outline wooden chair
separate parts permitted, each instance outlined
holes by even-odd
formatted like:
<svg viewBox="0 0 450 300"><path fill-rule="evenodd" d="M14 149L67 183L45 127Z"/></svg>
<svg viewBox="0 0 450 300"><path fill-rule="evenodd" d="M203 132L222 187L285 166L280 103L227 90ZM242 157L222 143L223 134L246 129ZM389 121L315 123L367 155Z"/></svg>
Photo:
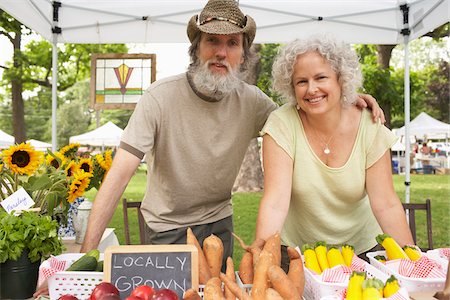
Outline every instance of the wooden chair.
<svg viewBox="0 0 450 300"><path fill-rule="evenodd" d="M415 243L417 243L416 236L416 214L415 214L417 210L421 210L425 211L426 215L427 236L428 240L428 249L422 249L427 250L433 249L432 228L431 205L430 199L426 199L426 203L403 203L403 208L408 214L408 220L409 224L413 237Z"/></svg>
<svg viewBox="0 0 450 300"><path fill-rule="evenodd" d="M122 199L123 209L124 225L125 241L127 245L131 245L129 229L128 208L135 209L136 209L138 215L139 233L140 244L144 244L145 238L145 225L146 227L145 221L142 214L140 210L141 202L139 201L129 201L125 198Z"/></svg>

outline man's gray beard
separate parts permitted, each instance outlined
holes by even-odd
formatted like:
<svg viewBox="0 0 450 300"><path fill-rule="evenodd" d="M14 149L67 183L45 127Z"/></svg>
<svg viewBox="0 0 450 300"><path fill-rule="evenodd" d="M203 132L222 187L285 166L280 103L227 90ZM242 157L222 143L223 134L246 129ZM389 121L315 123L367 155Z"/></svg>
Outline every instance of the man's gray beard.
<svg viewBox="0 0 450 300"><path fill-rule="evenodd" d="M239 76L239 72L233 69L228 65L228 74L216 74L212 72L209 68L209 61L205 61L207 62L194 64L190 65L188 71L191 77L193 84L197 91L206 96L218 100L222 99L224 97L237 87L240 81Z"/></svg>

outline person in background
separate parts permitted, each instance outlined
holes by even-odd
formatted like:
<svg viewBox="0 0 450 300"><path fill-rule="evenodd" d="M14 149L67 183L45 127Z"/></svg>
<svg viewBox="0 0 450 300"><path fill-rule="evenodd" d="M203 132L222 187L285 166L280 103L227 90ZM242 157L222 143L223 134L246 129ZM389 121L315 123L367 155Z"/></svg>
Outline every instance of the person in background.
<svg viewBox="0 0 450 300"><path fill-rule="evenodd" d="M364 257L364 253L373 249L377 244L375 237L382 232L389 234L401 245L414 244L402 205L393 188L390 154L390 147L396 142L396 136L382 124L372 122L369 111L357 109L354 105L361 82L361 75L357 55L351 47L324 34L303 40L295 40L284 47L275 59L272 71L274 90L280 93L288 103L271 113L262 131L263 139L264 193L260 204L256 229L256 239L264 239L279 231L284 246L301 246L307 243L313 244L318 241L324 241L331 245L349 244L355 246L355 253Z"/></svg>
<svg viewBox="0 0 450 300"><path fill-rule="evenodd" d="M420 152L424 155L430 155L432 152L431 146L430 148L425 141L424 143L423 141L422 146L420 149Z"/></svg>

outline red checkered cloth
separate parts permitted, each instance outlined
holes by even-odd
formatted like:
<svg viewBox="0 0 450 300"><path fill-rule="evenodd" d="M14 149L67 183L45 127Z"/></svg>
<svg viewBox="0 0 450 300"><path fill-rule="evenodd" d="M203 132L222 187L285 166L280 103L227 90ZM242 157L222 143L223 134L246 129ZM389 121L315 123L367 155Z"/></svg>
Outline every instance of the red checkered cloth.
<svg viewBox="0 0 450 300"><path fill-rule="evenodd" d="M340 265L339 265L332 268L324 270L322 274L322 281L325 282L330 282L334 283L341 282L345 282L349 277L352 271L351 270L348 266Z"/></svg>
<svg viewBox="0 0 450 300"><path fill-rule="evenodd" d="M441 248L437 251L439 251L439 254L443 257L447 257L445 258L450 259L450 248Z"/></svg>
<svg viewBox="0 0 450 300"><path fill-rule="evenodd" d="M62 271L64 271L66 267L66 261L57 259L56 257L52 256L47 260L47 261L42 264L39 270L39 277L43 279L47 279L48 278L57 272Z"/></svg>
<svg viewBox="0 0 450 300"><path fill-rule="evenodd" d="M415 261L408 260L404 259L401 259L398 269L399 274L406 277L415 278L445 278L446 275L441 266L436 261L429 258L423 255L419 260Z"/></svg>
<svg viewBox="0 0 450 300"><path fill-rule="evenodd" d="M367 264L364 260L360 258L355 254L354 253L350 267L351 270L354 271L362 272L366 270L366 266Z"/></svg>
<svg viewBox="0 0 450 300"><path fill-rule="evenodd" d="M410 298L408 293L406 289L405 288L401 288L400 290L393 295L385 299L392 300L409 300Z"/></svg>

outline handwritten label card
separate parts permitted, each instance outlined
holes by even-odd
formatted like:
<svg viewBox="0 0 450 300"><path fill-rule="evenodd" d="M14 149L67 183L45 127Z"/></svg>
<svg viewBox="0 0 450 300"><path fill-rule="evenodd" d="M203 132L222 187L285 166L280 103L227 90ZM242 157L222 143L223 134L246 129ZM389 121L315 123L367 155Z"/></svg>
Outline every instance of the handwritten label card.
<svg viewBox="0 0 450 300"><path fill-rule="evenodd" d="M195 246L182 244L184 245L137 245L115 246L108 247L105 251L104 270L104 281L110 282L118 288L122 299L130 295L131 291L138 286L143 285L147 285L152 287L156 290L166 288L170 289L177 293L181 300L185 291L190 288L198 289L198 252Z"/></svg>
<svg viewBox="0 0 450 300"><path fill-rule="evenodd" d="M11 213L11 211L15 210L15 211L28 209L34 205L35 203L26 191L22 188L20 188L20 189L2 201L0 203L6 211L7 213Z"/></svg>

